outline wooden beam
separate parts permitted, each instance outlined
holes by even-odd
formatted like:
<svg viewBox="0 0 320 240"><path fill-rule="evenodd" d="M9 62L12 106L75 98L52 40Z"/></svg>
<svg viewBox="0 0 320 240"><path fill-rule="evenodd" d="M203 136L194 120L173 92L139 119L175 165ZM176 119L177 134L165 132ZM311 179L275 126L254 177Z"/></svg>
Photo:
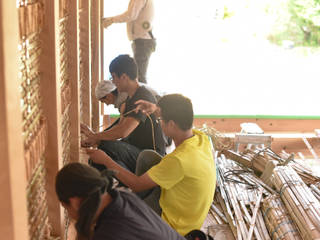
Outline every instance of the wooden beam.
<svg viewBox="0 0 320 240"><path fill-rule="evenodd" d="M79 40L79 4L78 0L69 1L70 6L69 10L70 12L68 24L68 60L69 60L68 64L69 70L68 68L71 91L71 101L70 120L72 124L70 126L71 141L70 146L70 160L74 162L78 162L80 158L80 70L79 65L80 67Z"/></svg>
<svg viewBox="0 0 320 240"><path fill-rule="evenodd" d="M61 98L60 83L59 79L60 75L59 28L59 1L44 0L45 10L44 26L40 36L41 38L43 50L40 63L41 79L41 91L43 112L48 124L48 143L45 155L45 167L47 171L46 178L46 187L48 207L48 213L49 223L52 227L52 234L55 236L63 236L63 230L62 225L64 216L55 192L55 177L62 164L62 156L61 115Z"/></svg>
<svg viewBox="0 0 320 240"><path fill-rule="evenodd" d="M1 200L0 209L1 214L0 221L0 235L7 240L13 240L28 239L28 226L26 201L26 169L24 160L22 130L22 115L20 107L20 99L19 90L20 82L18 78L18 55L19 33L18 12L15 1L0 1L0 123L0 147L1 159L0 182L1 186L0 191Z"/></svg>

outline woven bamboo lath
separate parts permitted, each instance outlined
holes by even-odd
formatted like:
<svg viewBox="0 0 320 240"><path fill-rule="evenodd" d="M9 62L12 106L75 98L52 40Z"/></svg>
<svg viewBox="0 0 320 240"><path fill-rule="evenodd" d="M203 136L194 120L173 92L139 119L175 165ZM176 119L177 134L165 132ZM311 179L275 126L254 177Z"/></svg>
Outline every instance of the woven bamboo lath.
<svg viewBox="0 0 320 240"><path fill-rule="evenodd" d="M68 46L69 45L68 38L69 9L70 5L68 0L59 0L59 18L60 16L59 25L59 38L60 60L60 78L61 100L61 113L62 119L61 123L62 143L62 161L64 165L70 162L71 133L70 130L71 123L70 119L71 101L71 87L69 77L69 69ZM65 210L64 217L64 224L65 226L64 239L68 239L69 221L68 215Z"/></svg>
<svg viewBox="0 0 320 240"><path fill-rule="evenodd" d="M320 203L312 193L311 191L294 170L289 166L283 166L281 167L276 167L274 170L274 184L279 192L281 197L287 208L292 218L298 227L298 228L303 239L309 240L314 239L320 239Z"/></svg>
<svg viewBox="0 0 320 240"><path fill-rule="evenodd" d="M21 82L21 105L23 121L23 132L24 142L25 148L28 148L31 140L39 129L40 125L40 121L42 113L41 108L40 85L39 62L39 57L41 53L41 43L38 34L35 34L28 38L19 45L20 55L19 63L20 69L19 75Z"/></svg>
<svg viewBox="0 0 320 240"><path fill-rule="evenodd" d="M262 209L265 222L270 234L271 238L274 240L280 239L287 240L302 240L296 226L293 222L280 198L280 196L276 195L271 195L265 199L262 205Z"/></svg>
<svg viewBox="0 0 320 240"><path fill-rule="evenodd" d="M39 130L34 136L30 143L29 147L25 149L25 153L26 171L27 180L30 181L33 174L38 165L40 160L44 154L46 146L47 140L47 127L46 122L42 117L40 125Z"/></svg>
<svg viewBox="0 0 320 240"><path fill-rule="evenodd" d="M24 39L32 34L39 32L42 28L43 27L44 15L44 6L42 2L38 0L33 0L35 1L21 1L18 3L19 9L18 7L19 15L19 27L20 39Z"/></svg>
<svg viewBox="0 0 320 240"><path fill-rule="evenodd" d="M80 121L83 122L84 111L83 106L84 108L84 98L83 100L84 94L83 94L86 90L86 88L84 84L85 79L84 64L85 58L83 48L84 50L85 44L83 40L85 38L83 37L84 33L84 30L82 26L81 28L82 16L80 13L79 23L80 22L79 27L80 25L80 30L79 34L80 38L80 42L79 55L80 59L79 64L80 64L79 69L80 80L79 84L80 92Z"/></svg>
<svg viewBox="0 0 320 240"><path fill-rule="evenodd" d="M48 217L47 213L48 209L46 200L45 181L44 182L45 176L44 159L42 159L37 166L32 176L32 180L29 183L27 189L27 196L28 202L27 204L29 216L29 229L30 239L50 239L50 226L48 222Z"/></svg>
<svg viewBox="0 0 320 240"><path fill-rule="evenodd" d="M28 183L27 194L27 202L30 239L50 239L50 227L48 222L46 193L44 188L45 184L44 156L47 140L47 129L46 122L43 116L40 87L41 81L40 70L40 56L42 52L42 43L39 35L43 26L43 5L42 1L20 1L18 4L19 19L20 35L21 39L18 47L20 55L19 58L19 78L21 82L20 89L23 126L24 151L26 167L26 174Z"/></svg>
<svg viewBox="0 0 320 240"><path fill-rule="evenodd" d="M62 149L63 147L62 156L64 165L70 161L70 145L71 139L70 128L71 124L70 119L71 92L71 88L69 79L68 68L68 36L67 31L68 17L64 17L63 19L60 19L59 31L60 35L60 74L61 72L60 78L61 100L61 104L62 124L61 128L62 132Z"/></svg>
<svg viewBox="0 0 320 240"><path fill-rule="evenodd" d="M69 12L68 10L69 8L69 0L59 0L59 18L61 19L67 16L68 16Z"/></svg>

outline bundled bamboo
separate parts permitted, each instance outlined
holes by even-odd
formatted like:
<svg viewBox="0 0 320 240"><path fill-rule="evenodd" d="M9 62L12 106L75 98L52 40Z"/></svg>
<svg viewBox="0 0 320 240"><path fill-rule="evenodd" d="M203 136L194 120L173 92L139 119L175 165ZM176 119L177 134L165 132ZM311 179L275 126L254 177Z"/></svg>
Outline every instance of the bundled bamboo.
<svg viewBox="0 0 320 240"><path fill-rule="evenodd" d="M302 164L296 160L294 160L294 155L288 155L284 157L286 158L281 157L275 153L269 148L264 149L250 150L249 149L240 154L231 150L223 150L222 152L226 157L235 161L246 167L247 167L255 171L259 175L264 172L265 169L268 162L273 161L278 162L278 165L290 165L297 173L307 185L314 184L320 182L320 177L316 175L313 171Z"/></svg>
<svg viewBox="0 0 320 240"><path fill-rule="evenodd" d="M279 195L271 195L265 199L262 205L262 209L265 222L270 234L271 238L274 240L278 239L289 240L299 240L303 238L301 238L297 228L294 224L291 218L288 214L287 210L281 200Z"/></svg>
<svg viewBox="0 0 320 240"><path fill-rule="evenodd" d="M307 185L313 184L320 183L320 176L315 173L302 162L298 160L293 159L293 157L292 156L292 161L290 161L289 165L293 168ZM287 153L283 151L281 154L282 158L287 159L285 158L290 158L290 155ZM318 184L318 187L320 190L319 186Z"/></svg>
<svg viewBox="0 0 320 240"><path fill-rule="evenodd" d="M294 169L304 182L308 185L319 183L320 183L320 177L316 175L313 171L299 162L295 160L288 164ZM319 186L318 189L320 189Z"/></svg>
<svg viewBox="0 0 320 240"><path fill-rule="evenodd" d="M286 206L288 210L290 215L298 227L302 238L308 240L315 239L320 240L320 203L312 193L311 191L294 170L289 166L279 166L274 169L274 184L276 188L280 193L281 198Z"/></svg>

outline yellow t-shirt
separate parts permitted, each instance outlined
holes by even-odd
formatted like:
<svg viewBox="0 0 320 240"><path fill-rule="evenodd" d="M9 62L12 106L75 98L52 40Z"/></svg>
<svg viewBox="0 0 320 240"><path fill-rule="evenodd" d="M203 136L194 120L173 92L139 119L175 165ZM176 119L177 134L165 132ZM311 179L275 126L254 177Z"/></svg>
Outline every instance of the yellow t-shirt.
<svg viewBox="0 0 320 240"><path fill-rule="evenodd" d="M156 165L147 172L150 178L161 187L160 205L162 209L162 218L181 235L185 235L190 231L196 229L200 229L207 215L212 202L216 185L216 173L215 164L209 139L207 135L197 130L193 130L194 136L186 140L181 144L171 153L167 155Z"/></svg>

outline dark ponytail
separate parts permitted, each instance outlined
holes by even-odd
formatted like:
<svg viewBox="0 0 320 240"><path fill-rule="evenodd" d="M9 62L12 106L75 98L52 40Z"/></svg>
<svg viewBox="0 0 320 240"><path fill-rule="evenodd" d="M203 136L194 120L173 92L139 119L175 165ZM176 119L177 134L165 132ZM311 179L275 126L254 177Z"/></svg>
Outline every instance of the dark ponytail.
<svg viewBox="0 0 320 240"><path fill-rule="evenodd" d="M91 235L91 229L94 217L100 204L101 199L101 195L108 191L110 191L112 187L112 175L109 170L102 174L97 170L87 165L79 163L71 163L64 166L58 173L56 177L56 192L60 201L66 204L70 204L69 199L73 197L78 197L82 199L82 203L78 212L78 218L75 226L78 234L78 239L90 239Z"/></svg>

